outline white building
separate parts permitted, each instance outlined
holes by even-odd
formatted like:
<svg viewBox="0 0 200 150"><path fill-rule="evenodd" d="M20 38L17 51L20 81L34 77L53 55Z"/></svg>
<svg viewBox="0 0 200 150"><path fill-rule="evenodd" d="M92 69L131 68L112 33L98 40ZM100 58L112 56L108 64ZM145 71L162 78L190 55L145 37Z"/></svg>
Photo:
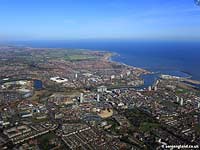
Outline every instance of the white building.
<svg viewBox="0 0 200 150"><path fill-rule="evenodd" d="M59 77L57 76L58 77L53 77L49 79L51 80L58 83L63 83L68 81L68 79Z"/></svg>
<svg viewBox="0 0 200 150"><path fill-rule="evenodd" d="M151 91L152 89L152 87L150 85L148 88L148 91Z"/></svg>
<svg viewBox="0 0 200 150"><path fill-rule="evenodd" d="M183 106L183 98L181 98L180 105Z"/></svg>
<svg viewBox="0 0 200 150"><path fill-rule="evenodd" d="M97 92L106 92L107 91L107 87L105 86L101 86L97 88Z"/></svg>
<svg viewBox="0 0 200 150"><path fill-rule="evenodd" d="M101 101L100 100L100 96L101 95L97 94L97 102Z"/></svg>
<svg viewBox="0 0 200 150"><path fill-rule="evenodd" d="M84 97L83 98L83 93L81 93L80 96L80 103L83 103Z"/></svg>

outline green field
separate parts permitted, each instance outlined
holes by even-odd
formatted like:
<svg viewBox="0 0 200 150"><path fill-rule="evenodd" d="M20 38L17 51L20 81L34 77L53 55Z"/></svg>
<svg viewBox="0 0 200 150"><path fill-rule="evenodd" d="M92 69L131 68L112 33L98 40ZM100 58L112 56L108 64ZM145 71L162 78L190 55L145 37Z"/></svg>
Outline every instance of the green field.
<svg viewBox="0 0 200 150"><path fill-rule="evenodd" d="M140 124L140 130L141 130L145 132L151 131L153 129L159 128L160 125L156 123L144 122Z"/></svg>
<svg viewBox="0 0 200 150"><path fill-rule="evenodd" d="M93 60L98 58L95 56L80 54L71 54L73 55L69 55L65 56L65 60L69 61L73 61L86 60Z"/></svg>
<svg viewBox="0 0 200 150"><path fill-rule="evenodd" d="M176 92L176 94L184 94L190 92L186 89L178 89L174 92Z"/></svg>

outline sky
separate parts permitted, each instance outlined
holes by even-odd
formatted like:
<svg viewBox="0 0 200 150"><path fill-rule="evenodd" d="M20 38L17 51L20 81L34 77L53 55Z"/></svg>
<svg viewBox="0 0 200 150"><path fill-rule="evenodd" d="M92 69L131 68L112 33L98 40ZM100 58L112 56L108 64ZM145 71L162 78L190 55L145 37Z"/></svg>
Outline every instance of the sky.
<svg viewBox="0 0 200 150"><path fill-rule="evenodd" d="M200 6L195 5L194 0L0 0L0 41L7 40L54 40L77 39L150 39L194 40L200 40Z"/></svg>

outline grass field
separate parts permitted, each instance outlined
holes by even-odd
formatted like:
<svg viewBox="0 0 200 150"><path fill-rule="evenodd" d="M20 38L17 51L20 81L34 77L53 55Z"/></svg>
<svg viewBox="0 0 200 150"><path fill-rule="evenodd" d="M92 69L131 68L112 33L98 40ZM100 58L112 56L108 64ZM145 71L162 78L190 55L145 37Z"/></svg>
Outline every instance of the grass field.
<svg viewBox="0 0 200 150"><path fill-rule="evenodd" d="M151 129L159 128L159 124L156 123L144 122L140 124L140 130L144 131L145 132L153 130Z"/></svg>
<svg viewBox="0 0 200 150"><path fill-rule="evenodd" d="M85 60L89 60L98 59L96 58L98 57L89 55L77 54L71 54L73 55L69 55L65 56L65 60L70 61L76 61Z"/></svg>
<svg viewBox="0 0 200 150"><path fill-rule="evenodd" d="M176 92L176 94L184 94L190 92L186 89L177 89Z"/></svg>

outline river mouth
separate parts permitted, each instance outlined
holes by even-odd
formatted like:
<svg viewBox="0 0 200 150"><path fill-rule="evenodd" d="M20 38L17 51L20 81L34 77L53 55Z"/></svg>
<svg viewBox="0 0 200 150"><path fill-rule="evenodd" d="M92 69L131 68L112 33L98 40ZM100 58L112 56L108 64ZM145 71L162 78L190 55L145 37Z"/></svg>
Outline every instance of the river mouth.
<svg viewBox="0 0 200 150"><path fill-rule="evenodd" d="M149 74L141 75L140 78L142 78L144 80L144 84L141 86L137 87L137 89L147 89L149 86L153 86L155 82L159 79L160 79L160 77L162 74L174 76L184 78L191 78L191 75L182 71L172 70L166 71L168 70L161 70L159 71L153 72Z"/></svg>
<svg viewBox="0 0 200 150"><path fill-rule="evenodd" d="M149 67L151 68L140 67L136 65L132 67L138 67L146 70L152 72L149 74L143 74L139 77L144 80L144 84L141 86L136 87L136 89L140 90L142 89L146 89L150 86L153 86L155 82L159 79L162 74L167 75L169 75L184 78L192 78L192 75L189 73L185 71L176 70L175 68L171 67L166 67L168 68L162 67L164 68L156 67ZM131 62L127 63L126 58L127 57L123 57L118 53L114 53L116 54L111 57L110 56L110 61L118 62L123 64L132 66L132 64Z"/></svg>

